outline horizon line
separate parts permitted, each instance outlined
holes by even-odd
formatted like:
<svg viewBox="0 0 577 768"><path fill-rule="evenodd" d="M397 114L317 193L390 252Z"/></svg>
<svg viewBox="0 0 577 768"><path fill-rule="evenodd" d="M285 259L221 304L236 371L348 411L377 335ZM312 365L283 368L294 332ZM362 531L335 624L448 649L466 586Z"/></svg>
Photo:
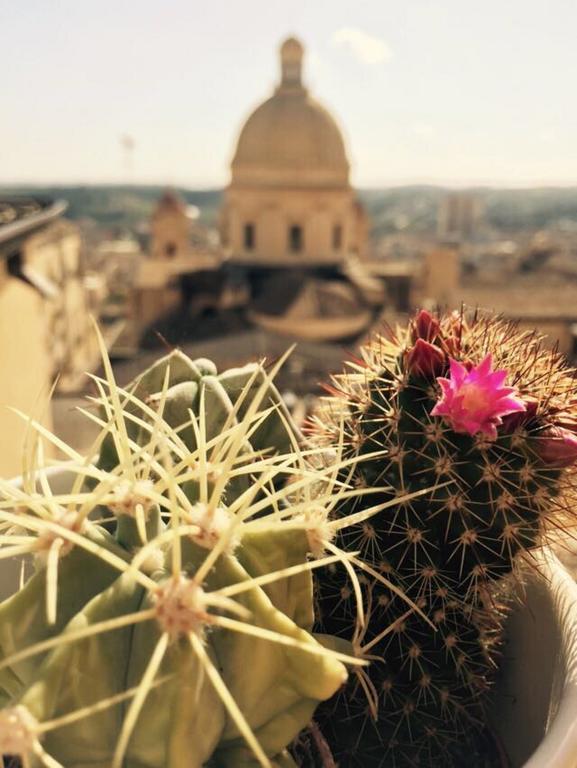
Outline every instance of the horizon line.
<svg viewBox="0 0 577 768"><path fill-rule="evenodd" d="M548 179L539 179L519 181L496 179L477 179L465 180L426 178L410 178L406 179L392 179L387 181L350 184L354 189L370 191L406 187L432 187L452 189L513 189L517 190L545 188L554 189L566 189L577 188L577 179L572 181ZM94 180L77 179L68 180L0 180L0 188L15 187L142 187L154 187L175 188L195 192L222 191L229 183L202 183L196 184L155 179L138 181L126 179Z"/></svg>

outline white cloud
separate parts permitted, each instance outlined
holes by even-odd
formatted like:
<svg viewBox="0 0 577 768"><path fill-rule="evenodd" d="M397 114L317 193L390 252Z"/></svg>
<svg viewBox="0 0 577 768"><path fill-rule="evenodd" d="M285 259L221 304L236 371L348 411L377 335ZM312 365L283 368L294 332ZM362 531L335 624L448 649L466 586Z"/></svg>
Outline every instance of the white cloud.
<svg viewBox="0 0 577 768"><path fill-rule="evenodd" d="M356 27L343 27L335 32L332 42L336 45L348 47L353 54L362 62L368 64L378 64L388 60L392 57L392 52L388 45L381 39L373 36Z"/></svg>

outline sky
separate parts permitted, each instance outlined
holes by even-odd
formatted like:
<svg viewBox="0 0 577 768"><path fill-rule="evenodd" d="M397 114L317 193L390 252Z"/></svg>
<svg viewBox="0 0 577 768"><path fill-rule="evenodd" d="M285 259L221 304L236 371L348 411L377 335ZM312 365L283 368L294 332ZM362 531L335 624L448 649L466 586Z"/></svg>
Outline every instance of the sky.
<svg viewBox="0 0 577 768"><path fill-rule="evenodd" d="M419 182L461 186L480 184L515 186L577 184L577 2L573 0L269 0L31 0L0 0L0 183L157 183L198 188L221 186L227 182L231 157L242 122L259 102L270 95L278 79L278 45L287 35L296 34L306 46L304 77L313 94L334 113L344 131L356 186L373 187Z"/></svg>

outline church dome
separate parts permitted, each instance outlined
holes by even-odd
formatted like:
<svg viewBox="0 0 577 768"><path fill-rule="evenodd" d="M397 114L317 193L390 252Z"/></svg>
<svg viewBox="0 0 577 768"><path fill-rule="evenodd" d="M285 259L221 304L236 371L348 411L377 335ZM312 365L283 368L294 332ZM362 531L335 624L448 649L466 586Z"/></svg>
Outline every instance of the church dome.
<svg viewBox="0 0 577 768"><path fill-rule="evenodd" d="M339 127L329 112L310 96L301 79L303 48L300 42L294 38L289 38L281 45L281 81L273 96L258 107L247 120L241 131L232 163L232 183L241 185L310 186L337 186L348 185L349 166L344 143Z"/></svg>

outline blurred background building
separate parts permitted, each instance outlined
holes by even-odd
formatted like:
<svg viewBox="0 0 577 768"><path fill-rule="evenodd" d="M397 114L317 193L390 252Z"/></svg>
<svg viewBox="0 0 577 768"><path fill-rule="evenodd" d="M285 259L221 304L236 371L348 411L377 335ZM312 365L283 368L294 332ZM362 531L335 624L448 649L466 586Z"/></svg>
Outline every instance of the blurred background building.
<svg viewBox="0 0 577 768"><path fill-rule="evenodd" d="M179 343L197 340L207 325L202 314L211 313L209 334L220 334L253 326L286 336L319 342L353 340L369 328L383 304L384 288L364 266L368 251L368 218L349 181L349 163L342 134L334 117L311 96L302 81L304 47L292 36L280 46L280 81L273 95L254 111L242 127L231 164L231 181L224 193L218 217L218 240L195 221L198 209L192 209L174 191L166 190L157 202L150 219L147 253L138 268L127 307L127 323L115 351L135 352L144 341L149 347L163 337L172 338L177 327Z"/></svg>
<svg viewBox="0 0 577 768"><path fill-rule="evenodd" d="M85 371L94 371L99 366L100 354L90 317L98 317L99 307L104 298L102 282L97 275L88 273L84 264L78 227L61 217L67 207L64 203L34 198L16 198L0 200L0 350L2 365L0 380L0 473L5 476L18 473L21 467L26 431L26 421L8 408L17 409L52 428L57 398L82 390L86 385ZM57 387L54 407L48 402L53 385Z"/></svg>
<svg viewBox="0 0 577 768"><path fill-rule="evenodd" d="M221 221L221 239L224 251L229 258L245 263L272 266L306 266L338 264L351 255L365 256L367 248L367 217L349 182L350 167L341 131L334 117L311 96L302 79L304 48L300 41L291 36L280 47L280 82L274 93L251 114L241 129L231 166L231 181L225 192Z"/></svg>
<svg viewBox="0 0 577 768"><path fill-rule="evenodd" d="M472 241L478 238L482 233L483 215L483 208L481 200L478 195L470 192L450 192L442 201L439 207L438 218L438 235L441 240L466 241Z"/></svg>

